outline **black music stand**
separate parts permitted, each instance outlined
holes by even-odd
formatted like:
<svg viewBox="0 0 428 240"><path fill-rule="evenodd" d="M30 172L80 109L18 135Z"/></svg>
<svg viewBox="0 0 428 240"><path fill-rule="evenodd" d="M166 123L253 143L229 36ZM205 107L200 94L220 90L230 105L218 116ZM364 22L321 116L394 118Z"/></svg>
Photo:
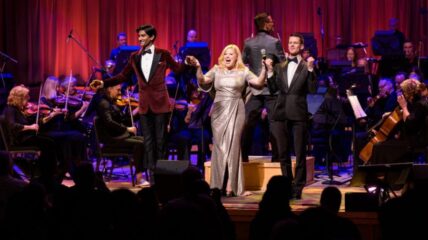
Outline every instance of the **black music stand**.
<svg viewBox="0 0 428 240"><path fill-rule="evenodd" d="M129 58L132 52L138 51L140 48L140 46L120 46L119 48L119 52L116 59L116 64L115 68L113 72L113 75L116 75L121 72L123 68L127 65Z"/></svg>
<svg viewBox="0 0 428 240"><path fill-rule="evenodd" d="M395 197L397 197L393 186L399 184L400 186L405 184L407 180L408 175L410 171L413 167L413 162L405 162L401 163L377 164L359 165L358 170L366 174L364 187L368 193L371 193L376 195L379 201L379 205L391 199L391 194ZM391 176L395 173L400 173L400 177L397 179L391 179Z"/></svg>

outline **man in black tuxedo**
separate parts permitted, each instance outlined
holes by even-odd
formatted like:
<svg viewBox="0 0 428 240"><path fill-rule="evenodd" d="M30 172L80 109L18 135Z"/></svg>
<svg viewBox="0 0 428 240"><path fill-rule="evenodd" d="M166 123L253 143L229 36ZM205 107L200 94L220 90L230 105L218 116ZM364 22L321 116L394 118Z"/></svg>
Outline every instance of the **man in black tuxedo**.
<svg viewBox="0 0 428 240"><path fill-rule="evenodd" d="M250 70L257 75L260 73L262 67L261 60L264 57L268 56L277 60L280 61L284 60L285 56L280 40L270 35L273 30L274 24L271 16L266 13L258 13L254 19L254 23L258 33L253 37L246 40L244 44L243 55L243 62L248 65ZM242 149L243 161L248 161L248 157L252 144L254 130L261 118L261 113L264 107L267 109L269 124L272 122L272 110L277 96L276 93L272 94L270 93L268 88L266 86L261 92L248 93L246 100L246 116L244 130L242 136ZM274 138L271 133L270 139L272 146L272 161L278 161L276 143L281 141ZM270 126L270 132L277 131Z"/></svg>
<svg viewBox="0 0 428 240"><path fill-rule="evenodd" d="M274 131L273 134L280 138L280 136L285 136L284 141L278 143L278 152L282 174L293 179L291 167L290 149L291 137L293 134L294 149L296 160L295 176L293 182L293 198L300 199L303 188L306 182L306 152L307 138L308 106L306 98L308 93L312 93L316 91L317 85L314 70L314 58L309 57L306 63L301 56L301 52L304 48L304 40L302 35L295 33L290 35L288 43L289 56L286 61L276 64L273 68L271 59L266 60L268 71L268 86L271 93L279 92L272 115L273 123L278 131Z"/></svg>

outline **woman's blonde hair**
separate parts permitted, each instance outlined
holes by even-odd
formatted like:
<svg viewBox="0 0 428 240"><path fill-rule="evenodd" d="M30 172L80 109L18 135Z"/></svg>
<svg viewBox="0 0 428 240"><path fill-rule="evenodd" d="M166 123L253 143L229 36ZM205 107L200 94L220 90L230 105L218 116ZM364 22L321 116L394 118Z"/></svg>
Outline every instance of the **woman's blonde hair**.
<svg viewBox="0 0 428 240"><path fill-rule="evenodd" d="M7 100L7 104L11 106L18 107L16 108L22 109L24 106L24 101L29 99L29 89L23 85L19 85L12 88L10 92Z"/></svg>
<svg viewBox="0 0 428 240"><path fill-rule="evenodd" d="M218 66L221 68L225 68L224 59L224 55L227 49L233 49L234 51L237 55L237 61L234 67L240 70L245 69L245 66L242 60L242 55L240 50L238 46L234 44L230 44L226 46L221 53L218 59Z"/></svg>
<svg viewBox="0 0 428 240"><path fill-rule="evenodd" d="M43 85L42 96L46 98L47 99L55 99L57 96L57 89L59 85L59 81L57 77L53 76L49 76L45 81L45 82Z"/></svg>
<svg viewBox="0 0 428 240"><path fill-rule="evenodd" d="M401 89L404 96L407 100L408 101L413 101L415 95L419 94L423 89L421 89L421 84L418 80L414 79L407 79L401 83L400 86ZM422 86L425 87L425 85Z"/></svg>

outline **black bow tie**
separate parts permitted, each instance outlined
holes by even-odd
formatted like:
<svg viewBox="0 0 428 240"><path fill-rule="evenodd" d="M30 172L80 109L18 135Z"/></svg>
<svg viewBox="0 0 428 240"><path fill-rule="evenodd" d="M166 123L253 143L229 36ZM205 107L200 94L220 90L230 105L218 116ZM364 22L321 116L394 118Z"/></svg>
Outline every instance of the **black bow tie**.
<svg viewBox="0 0 428 240"><path fill-rule="evenodd" d="M298 64L298 60L297 57L293 57L295 58L287 58L288 63L295 62L297 64Z"/></svg>
<svg viewBox="0 0 428 240"><path fill-rule="evenodd" d="M150 54L152 53L151 49L146 49L148 50L143 50L141 54L141 55Z"/></svg>

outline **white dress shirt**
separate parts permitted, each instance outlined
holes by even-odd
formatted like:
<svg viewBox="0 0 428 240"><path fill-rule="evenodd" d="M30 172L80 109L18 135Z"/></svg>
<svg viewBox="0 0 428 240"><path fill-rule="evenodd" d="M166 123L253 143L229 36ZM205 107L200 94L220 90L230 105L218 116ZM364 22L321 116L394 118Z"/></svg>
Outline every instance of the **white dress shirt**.
<svg viewBox="0 0 428 240"><path fill-rule="evenodd" d="M297 64L294 62L289 62L288 64L287 71L288 87L290 87L292 81L298 66L300 63L302 59L300 55L298 55L297 58L298 63Z"/></svg>
<svg viewBox="0 0 428 240"><path fill-rule="evenodd" d="M149 79L150 75L150 71L152 66L154 54L154 51L155 47L153 43L149 48L151 51L151 53L145 53L145 54L141 56L141 66L142 72L147 82Z"/></svg>

